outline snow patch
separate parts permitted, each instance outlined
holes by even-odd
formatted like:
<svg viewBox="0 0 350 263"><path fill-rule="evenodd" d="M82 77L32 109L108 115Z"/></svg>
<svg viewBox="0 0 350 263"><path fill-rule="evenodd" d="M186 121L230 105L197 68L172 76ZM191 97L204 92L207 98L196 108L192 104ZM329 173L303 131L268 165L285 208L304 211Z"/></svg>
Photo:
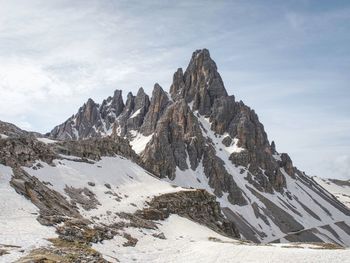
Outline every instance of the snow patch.
<svg viewBox="0 0 350 263"><path fill-rule="evenodd" d="M130 140L130 144L132 148L136 153L136 154L140 154L145 148L147 144L151 139L153 135L153 132L152 134L148 136L144 136L144 135L136 131L133 130L129 132L132 134L133 138L134 139Z"/></svg>
<svg viewBox="0 0 350 263"><path fill-rule="evenodd" d="M292 245L285 244L259 245L244 243L225 237L199 224L177 215L171 215L168 219L158 222L159 230L153 230L130 228L126 232L139 240L135 247L125 247L122 245L126 240L120 237L116 237L111 240L106 240L101 243L93 245L93 248L102 253L106 260L113 262L118 262L116 258L121 262L150 262L159 263L163 262L178 263L186 262L193 263L232 262L291 263L299 262L316 263L327 263L329 262L342 263L347 261L350 255L350 249L339 250L313 249L317 246L308 244L298 244L298 248L293 248ZM166 239L158 239L151 234L163 233Z"/></svg>
<svg viewBox="0 0 350 263"><path fill-rule="evenodd" d="M68 186L76 188L87 188L95 194L97 199L100 203L97 208L87 211L80 207L80 213L93 221L98 217L98 222L109 223L115 222L116 217L115 212L125 212L132 213L139 209L142 209L151 198L157 195L183 190L187 190L180 187L174 187L168 183L155 177L133 162L121 156L115 157L104 157L99 161L92 164L79 162L75 162L70 160L54 160L55 166L51 166L45 163L41 162L43 168L36 170L29 168L23 167L28 173L42 181L50 182L52 186L47 185L57 191L69 199L64 189ZM89 185L88 182L92 182L94 186ZM106 184L110 186L106 188ZM107 212L112 211L113 213Z"/></svg>
<svg viewBox="0 0 350 263"><path fill-rule="evenodd" d="M141 108L139 109L132 114L130 118L130 119L134 118L140 114L141 110Z"/></svg>
<svg viewBox="0 0 350 263"><path fill-rule="evenodd" d="M26 254L31 250L43 246L49 245L49 242L45 239L57 237L57 235L54 228L43 226L36 219L39 213L39 209L23 196L16 193L9 183L12 176L12 169L6 166L0 165L0 243L0 247L6 245L15 246L19 246L19 248L12 248L2 247L10 253L0 256L0 262L13 262ZM21 253L20 250L24 250L24 253Z"/></svg>
<svg viewBox="0 0 350 263"><path fill-rule="evenodd" d="M50 144L58 142L57 141L47 138L43 138L45 137L41 138L37 138L37 140L42 142L46 144Z"/></svg>
<svg viewBox="0 0 350 263"><path fill-rule="evenodd" d="M4 134L0 134L0 139L6 139L10 136L8 136Z"/></svg>

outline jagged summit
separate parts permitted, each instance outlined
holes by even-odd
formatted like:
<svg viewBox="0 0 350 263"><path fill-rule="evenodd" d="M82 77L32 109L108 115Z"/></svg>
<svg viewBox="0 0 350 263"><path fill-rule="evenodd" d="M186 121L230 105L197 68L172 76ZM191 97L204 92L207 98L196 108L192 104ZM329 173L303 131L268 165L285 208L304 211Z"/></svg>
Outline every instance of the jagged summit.
<svg viewBox="0 0 350 263"><path fill-rule="evenodd" d="M170 93L173 99L176 100L183 98L189 103L192 103L193 110L198 110L201 115L209 115L211 112L211 107L213 106L215 99L222 97L226 97L227 93L220 75L217 70L217 67L215 63L211 58L208 49L196 50L193 54L189 64L184 74L183 73L182 69L178 69L173 78L173 83L170 88Z"/></svg>
<svg viewBox="0 0 350 263"><path fill-rule="evenodd" d="M115 90L113 97L109 97L103 101L100 105L89 99L79 110L77 114L70 118L64 123L54 128L49 134L50 137L58 139L73 139L73 140L106 135L110 134L112 128L117 125L118 135L131 137L133 133L129 131L138 131L142 130L144 134L148 135L152 133L149 127L155 128L153 115L157 120L163 112L164 104L168 105L171 102L166 92L156 83L153 90L151 101L141 86L136 96L129 92L125 103L124 103L121 90ZM190 104L193 111L197 110L201 115L209 116L212 112L216 100L223 97L228 97L227 93L220 75L217 70L216 63L211 59L209 51L205 49L194 51L185 73L180 68L175 72L170 90L171 97L173 101L183 99ZM155 107L151 107L154 112L148 112L150 105L152 106L152 100ZM132 115L134 117L138 116L134 121L128 121ZM234 95L229 98L234 101ZM141 129L142 125L146 126Z"/></svg>
<svg viewBox="0 0 350 263"><path fill-rule="evenodd" d="M274 142L270 143L266 132L255 111L240 101L236 101L234 95L228 95L216 65L207 49L194 51L185 72L180 68L175 72L170 89L170 95L155 83L151 98L140 88L136 95L129 93L124 104L121 90L116 90L113 97L109 97L100 105L90 101L80 108L78 112L64 123L54 128L49 135L54 138L79 140L94 137L103 137L113 133L127 139L139 157L143 166L158 177L179 186L205 189L216 196L227 217L237 224L239 230L244 237L257 242L303 241L325 241L323 228L339 230L336 224L340 222L349 222L350 211L310 178L295 167L287 153L278 153ZM327 236L333 240L338 238Z"/></svg>

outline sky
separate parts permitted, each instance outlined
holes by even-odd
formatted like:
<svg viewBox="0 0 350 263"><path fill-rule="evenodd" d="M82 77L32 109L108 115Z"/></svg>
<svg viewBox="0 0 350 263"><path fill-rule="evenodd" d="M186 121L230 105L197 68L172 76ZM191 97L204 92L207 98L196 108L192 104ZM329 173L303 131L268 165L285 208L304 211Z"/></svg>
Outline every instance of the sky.
<svg viewBox="0 0 350 263"><path fill-rule="evenodd" d="M178 67L186 68L193 51L197 49L208 48L217 65L229 94L234 94L237 100L242 100L256 111L268 134L270 140L275 140L278 152L288 152L295 165L308 174L324 177L350 179L350 1L324 0L205 1L182 1L84 0L36 1L0 0L0 120L11 122L24 129L45 132L66 120L90 97L99 102L111 95L115 89L122 89L125 96L130 90L135 94L141 85L150 95L154 84L158 82L165 90L169 89L173 74Z"/></svg>

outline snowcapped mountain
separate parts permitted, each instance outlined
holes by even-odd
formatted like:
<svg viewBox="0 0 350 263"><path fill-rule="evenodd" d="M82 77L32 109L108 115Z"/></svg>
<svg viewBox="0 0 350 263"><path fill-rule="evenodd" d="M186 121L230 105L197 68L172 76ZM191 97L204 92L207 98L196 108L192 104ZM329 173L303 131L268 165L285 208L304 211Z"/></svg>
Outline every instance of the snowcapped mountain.
<svg viewBox="0 0 350 263"><path fill-rule="evenodd" d="M130 92L124 105L120 91L116 90L113 97L109 97L98 105L90 99L70 118L64 123L54 128L49 135L56 139L81 139L116 134L129 140L134 150L138 153L145 168L164 180L180 186L205 189L216 196L226 216L235 223L244 238L258 242L304 241L335 242L341 244L348 244L350 211L314 181L295 167L287 154L277 152L274 142L269 143L267 135L255 112L241 101L236 101L234 96L228 95L215 63L211 58L208 50L204 49L195 51L186 70L179 69L175 72L170 90L170 97L157 83L154 88L151 99L140 89L135 97Z"/></svg>
<svg viewBox="0 0 350 263"><path fill-rule="evenodd" d="M267 135L255 112L243 103L228 95L215 63L211 58L208 49L195 51L186 70L179 69L175 72L169 94L156 83L150 98L141 87L136 96L129 93L125 104L120 90L99 104L90 99L75 114L62 124L57 126L44 138L38 134L28 133L8 123L0 123L0 257L0 262L182 262L228 262L235 260L242 262L292 262L304 260L308 262L344 262L349 256L350 250L338 248L350 246L350 210L334 196L337 191L327 187L339 183L311 178L296 168L287 154L278 152L274 142L269 142ZM277 244L275 243L305 242L309 244ZM267 258L259 257L263 252Z"/></svg>

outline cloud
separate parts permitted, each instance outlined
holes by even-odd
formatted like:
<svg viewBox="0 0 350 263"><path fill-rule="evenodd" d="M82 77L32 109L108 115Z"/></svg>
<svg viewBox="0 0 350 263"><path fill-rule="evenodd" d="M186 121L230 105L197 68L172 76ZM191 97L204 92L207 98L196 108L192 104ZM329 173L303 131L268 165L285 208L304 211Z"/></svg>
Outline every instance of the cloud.
<svg viewBox="0 0 350 263"><path fill-rule="evenodd" d="M209 49L218 66L229 93L256 109L271 138L277 140L277 147L282 151L291 152L295 163L307 171L329 177L330 171L323 163L331 165L337 156L350 155L349 128L344 119L348 121L350 98L348 66L349 62L349 6L329 5L312 5L312 1L285 1L277 4L273 1L178 1L174 2L153 0L142 3L138 1L110 0L73 1L63 0L52 1L34 0L28 1L2 0L0 12L0 119L42 132L47 131L70 116L91 96L98 103L118 89L135 92L142 85L150 95L154 83L159 82L165 89L169 88L173 74L178 67L186 67L192 52L196 49L205 47Z"/></svg>
<svg viewBox="0 0 350 263"><path fill-rule="evenodd" d="M350 156L348 155L338 156L334 161L334 168L333 166L334 172L335 174L341 176L342 178L350 180Z"/></svg>

